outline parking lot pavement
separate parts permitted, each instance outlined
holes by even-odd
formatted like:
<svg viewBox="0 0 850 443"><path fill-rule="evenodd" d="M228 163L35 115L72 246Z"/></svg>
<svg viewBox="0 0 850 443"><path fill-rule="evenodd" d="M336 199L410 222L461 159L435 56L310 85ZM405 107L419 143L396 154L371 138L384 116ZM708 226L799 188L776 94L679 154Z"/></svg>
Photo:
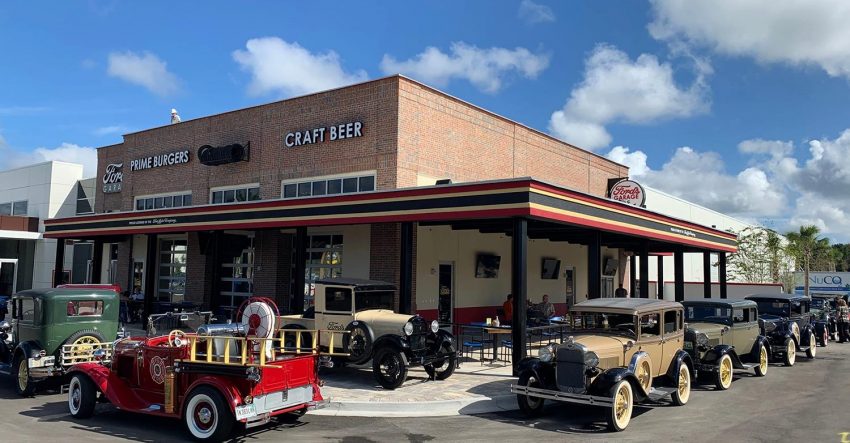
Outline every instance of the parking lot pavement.
<svg viewBox="0 0 850 443"><path fill-rule="evenodd" d="M654 408L636 408L634 418L626 431L615 435L605 431L601 412L590 407L549 404L543 417L529 421L516 411L463 416L420 418L340 417L308 415L293 423L280 423L252 430L249 434L237 436L236 441L362 442L489 441L694 441L719 442L764 441L843 442L840 433L850 431L850 344L833 344L826 348L820 348L815 362L801 358L793 368L772 365L765 379L739 373L730 391L718 392L707 386L696 389L685 407L661 406ZM109 405L98 405L95 418L75 421L67 414L66 397L57 393L44 393L32 398L17 398L12 390L10 377L0 377L0 442L36 442L121 441L154 442L186 441L180 422L122 412Z"/></svg>

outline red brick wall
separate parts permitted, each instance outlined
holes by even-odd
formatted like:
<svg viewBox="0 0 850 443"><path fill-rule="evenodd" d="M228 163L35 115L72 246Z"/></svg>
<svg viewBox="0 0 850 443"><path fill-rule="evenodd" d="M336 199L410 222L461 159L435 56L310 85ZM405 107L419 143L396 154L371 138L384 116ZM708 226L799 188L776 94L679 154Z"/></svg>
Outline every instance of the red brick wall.
<svg viewBox="0 0 850 443"><path fill-rule="evenodd" d="M290 279L291 235L282 234L279 230L257 230L254 242L255 248L254 271L254 295L273 298L281 310L287 310L289 305Z"/></svg>

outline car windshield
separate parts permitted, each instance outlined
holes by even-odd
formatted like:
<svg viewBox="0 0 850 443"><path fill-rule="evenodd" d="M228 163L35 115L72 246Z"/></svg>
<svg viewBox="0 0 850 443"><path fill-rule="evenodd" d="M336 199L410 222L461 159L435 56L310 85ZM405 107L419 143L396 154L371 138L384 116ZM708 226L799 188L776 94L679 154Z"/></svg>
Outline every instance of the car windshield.
<svg viewBox="0 0 850 443"><path fill-rule="evenodd" d="M814 310L820 310L825 309L830 307L829 304L826 299L820 298L815 298L813 297L811 301L811 309Z"/></svg>
<svg viewBox="0 0 850 443"><path fill-rule="evenodd" d="M771 315L783 317L790 317L790 305L786 300L770 299L761 299L759 300L755 300L758 306L758 311L760 315Z"/></svg>
<svg viewBox="0 0 850 443"><path fill-rule="evenodd" d="M359 312L359 311L371 309L394 309L394 291L355 291L355 311Z"/></svg>
<svg viewBox="0 0 850 443"><path fill-rule="evenodd" d="M174 330L179 330L186 333L195 333L200 326L210 323L213 319L212 312L169 312L161 314L154 314L149 316L148 321L147 336L151 337L153 336L164 335Z"/></svg>
<svg viewBox="0 0 850 443"><path fill-rule="evenodd" d="M688 322L702 322L719 323L727 325L731 325L731 310L729 307L717 306L687 306L685 310L686 320Z"/></svg>
<svg viewBox="0 0 850 443"><path fill-rule="evenodd" d="M576 312L572 317L572 330L575 332L580 332L607 333L619 335L623 335L634 338L636 337L635 316L628 314L605 313L595 312Z"/></svg>

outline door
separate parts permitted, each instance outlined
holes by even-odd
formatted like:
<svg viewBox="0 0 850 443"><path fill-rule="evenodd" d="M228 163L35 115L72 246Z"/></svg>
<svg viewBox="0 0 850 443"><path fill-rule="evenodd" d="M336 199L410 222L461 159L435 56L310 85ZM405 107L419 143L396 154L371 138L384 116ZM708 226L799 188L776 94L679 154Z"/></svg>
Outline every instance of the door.
<svg viewBox="0 0 850 443"><path fill-rule="evenodd" d="M760 331L758 324L758 320L755 314L756 310L752 308L733 308L731 338L728 343L735 347L736 353L740 356L750 353L753 345Z"/></svg>
<svg viewBox="0 0 850 443"><path fill-rule="evenodd" d="M0 296L12 296L16 291L16 283L17 259L0 259Z"/></svg>
<svg viewBox="0 0 850 443"><path fill-rule="evenodd" d="M678 351L683 348L684 332L683 327L682 311L676 309L663 312L664 330L664 334L662 342L663 346L663 362L661 365L661 371L666 372L670 364Z"/></svg>
<svg viewBox="0 0 850 443"><path fill-rule="evenodd" d="M654 312L640 315L639 349L649 354L652 364L653 378L666 371L667 367L662 367L663 357L663 346L661 330L662 329L661 318L661 312Z"/></svg>
<svg viewBox="0 0 850 443"><path fill-rule="evenodd" d="M179 356L182 351L182 348L174 348L167 346L157 346L146 343L137 348L137 357L136 361L137 367L136 394L149 404L162 404L164 400L164 385L166 374L166 368L173 367L174 358Z"/></svg>
<svg viewBox="0 0 850 443"><path fill-rule="evenodd" d="M353 287L342 287L324 286L324 295L317 290L316 297L323 297L323 300L315 299L315 328L333 331L344 331L354 318L355 305ZM322 333L321 339L321 343L326 344L330 343L332 333ZM335 336L335 342L343 345L339 341L339 336Z"/></svg>
<svg viewBox="0 0 850 443"><path fill-rule="evenodd" d="M440 324L448 324L453 322L454 292L454 268L453 263L440 263L438 274L438 298L437 302L438 316L438 320Z"/></svg>

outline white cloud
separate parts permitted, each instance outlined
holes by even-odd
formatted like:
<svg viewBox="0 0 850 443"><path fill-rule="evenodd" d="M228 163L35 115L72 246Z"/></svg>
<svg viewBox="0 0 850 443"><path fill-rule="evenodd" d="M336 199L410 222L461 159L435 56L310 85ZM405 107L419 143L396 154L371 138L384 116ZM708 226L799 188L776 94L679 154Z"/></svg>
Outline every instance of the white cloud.
<svg viewBox="0 0 850 443"><path fill-rule="evenodd" d="M556 18L554 13L550 7L536 3L531 0L522 0L519 7L518 14L519 18L529 24L543 23L548 22L554 22Z"/></svg>
<svg viewBox="0 0 850 443"><path fill-rule="evenodd" d="M786 0L779 2L771 0L719 0L703 1L681 0L652 0L654 19L649 26L650 33L657 39L673 42L681 41L693 46L706 47L720 54L751 57L762 63L781 63L818 66L832 76L844 76L850 78L850 21L850 2L843 0Z"/></svg>
<svg viewBox="0 0 850 443"><path fill-rule="evenodd" d="M339 55L333 51L323 53L313 53L296 43L290 43L277 37L253 38L247 41L245 50L237 50L232 53L233 58L243 70L251 74L252 80L248 87L249 94L256 96L274 92L287 96L300 95L339 87L368 80L368 74L363 70L347 73L342 66Z"/></svg>
<svg viewBox="0 0 850 443"><path fill-rule="evenodd" d="M28 153L18 153L7 151L5 154L5 159L3 163L5 168L14 168L54 160L82 164L84 167L84 177L91 177L96 174L97 158L96 148L86 147L71 143L62 143L60 146L53 148L40 147Z"/></svg>
<svg viewBox="0 0 850 443"><path fill-rule="evenodd" d="M127 132L129 130L124 126L114 125L112 126L106 126L97 128L91 132L97 136L102 136L116 134L122 134Z"/></svg>
<svg viewBox="0 0 850 443"><path fill-rule="evenodd" d="M673 75L675 69L668 63L662 63L652 54L642 54L633 61L623 52L610 45L598 45L585 62L584 79L572 91L564 107L551 115L549 126L550 132L557 137L584 148L595 149L609 145L612 138L605 128L606 124L617 122L636 124L645 124L666 119L687 117L707 112L710 106L707 95L708 89L705 80L711 69L704 61L695 62L696 75L692 83L684 88L677 85Z"/></svg>
<svg viewBox="0 0 850 443"><path fill-rule="evenodd" d="M154 93L161 96L169 96L179 91L179 80L175 75L167 70L167 64L153 53L147 52L140 54L129 51L124 52L114 52L109 54L107 71L108 75L124 80L130 83L142 86Z"/></svg>
<svg viewBox="0 0 850 443"><path fill-rule="evenodd" d="M639 150L630 152L630 148L622 146L616 146L610 150L606 157L614 161L627 166L629 169L630 177L639 177L645 175L649 170L647 163L647 156L644 152Z"/></svg>
<svg viewBox="0 0 850 443"><path fill-rule="evenodd" d="M535 54L525 48L519 47L512 49L495 47L483 49L461 42L456 42L451 44L448 54L435 47L429 47L413 58L401 62L390 55L385 54L380 64L381 70L386 74L400 73L440 87L445 87L453 79L465 79L481 90L488 93L498 92L509 75L515 73L529 79L534 79L549 66L549 54Z"/></svg>
<svg viewBox="0 0 850 443"><path fill-rule="evenodd" d="M783 157L789 155L793 152L794 147L792 141L783 141L756 139L744 140L738 145L738 149L741 153L748 154L767 154L773 157Z"/></svg>

